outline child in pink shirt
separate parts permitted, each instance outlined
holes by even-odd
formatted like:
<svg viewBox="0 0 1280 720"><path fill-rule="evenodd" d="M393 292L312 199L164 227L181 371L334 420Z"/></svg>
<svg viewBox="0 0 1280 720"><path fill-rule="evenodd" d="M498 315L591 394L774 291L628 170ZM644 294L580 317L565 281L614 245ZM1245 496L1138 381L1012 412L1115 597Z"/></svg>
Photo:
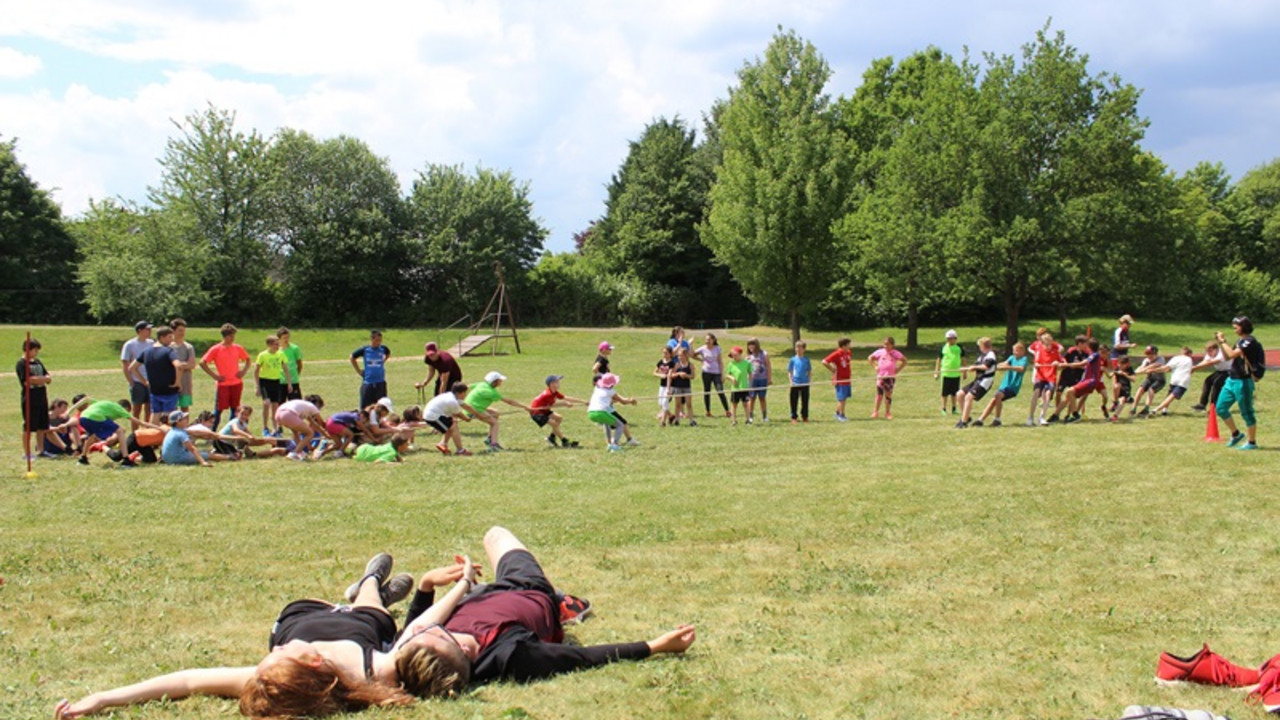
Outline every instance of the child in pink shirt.
<svg viewBox="0 0 1280 720"><path fill-rule="evenodd" d="M872 353L868 358L869 362L876 368L877 376L876 398L873 412L871 418L878 418L882 399L884 404L886 421L892 419L891 408L892 398L896 376L907 363L905 356L895 349L895 343L893 337L886 337L882 348Z"/></svg>

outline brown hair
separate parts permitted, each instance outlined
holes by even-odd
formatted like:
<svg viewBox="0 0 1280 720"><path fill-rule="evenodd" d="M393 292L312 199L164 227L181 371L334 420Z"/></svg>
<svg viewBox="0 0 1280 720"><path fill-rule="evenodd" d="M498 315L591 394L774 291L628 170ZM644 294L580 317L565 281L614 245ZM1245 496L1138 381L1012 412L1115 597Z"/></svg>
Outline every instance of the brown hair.
<svg viewBox="0 0 1280 720"><path fill-rule="evenodd" d="M221 326L220 331L221 336L225 338L235 334L239 331L237 329L232 323L226 323Z"/></svg>
<svg viewBox="0 0 1280 720"><path fill-rule="evenodd" d="M257 718L283 718L320 717L341 712L359 710L372 706L404 706L414 703L413 698L404 691L365 681L354 685L344 683L332 664L326 660L317 667L309 665L294 658L284 658L264 669L259 669L246 684L240 696L239 710L244 715Z"/></svg>
<svg viewBox="0 0 1280 720"><path fill-rule="evenodd" d="M469 683L471 670L469 660L456 645L451 645L439 652L435 648L419 645L402 649L396 657L396 667L399 679L405 691L422 698L455 696Z"/></svg>

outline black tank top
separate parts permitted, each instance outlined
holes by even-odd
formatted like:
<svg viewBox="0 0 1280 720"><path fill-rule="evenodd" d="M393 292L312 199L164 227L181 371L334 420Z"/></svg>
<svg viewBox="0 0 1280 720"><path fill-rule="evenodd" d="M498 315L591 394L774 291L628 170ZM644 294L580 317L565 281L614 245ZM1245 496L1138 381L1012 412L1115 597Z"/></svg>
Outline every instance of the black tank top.
<svg viewBox="0 0 1280 720"><path fill-rule="evenodd" d="M396 632L394 621L387 612L368 607L337 606L314 600L301 600L290 603L283 609L272 629L269 646L273 648L293 640L312 642L321 641L353 641L363 650L365 677L372 677L372 652L390 647Z"/></svg>

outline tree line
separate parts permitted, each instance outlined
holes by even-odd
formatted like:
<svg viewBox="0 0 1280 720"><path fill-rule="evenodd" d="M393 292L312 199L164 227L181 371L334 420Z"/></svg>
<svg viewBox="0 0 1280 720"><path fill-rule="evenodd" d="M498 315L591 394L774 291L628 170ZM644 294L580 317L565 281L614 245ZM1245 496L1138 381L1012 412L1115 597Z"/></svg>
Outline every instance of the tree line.
<svg viewBox="0 0 1280 720"><path fill-rule="evenodd" d="M921 323L1005 319L1010 343L1022 318L1078 315L1122 311L1154 317L1219 318L1245 311L1261 321L1280 315L1280 159L1232 180L1218 162L1175 174L1141 145L1148 121L1138 114L1139 90L1112 73L1091 71L1087 57L1046 26L1016 55L954 58L936 48L873 62L852 94L830 97L830 67L812 44L780 27L762 56L745 62L728 94L703 113L698 129L680 117L655 119L645 127L608 183L604 212L576 235L572 252L544 253L546 230L535 217L527 183L505 171L426 164L404 194L386 159L348 135L324 140L287 127L268 136L236 127L234 113L211 106L178 122L160 160L161 179L144 200L102 199L69 221L17 162L15 141L0 142L0 304L10 321L125 322L140 317L330 324L444 324L481 309L495 286L494 263L503 266L517 318L524 324L710 324L764 320L792 328L903 324L913 347Z"/></svg>

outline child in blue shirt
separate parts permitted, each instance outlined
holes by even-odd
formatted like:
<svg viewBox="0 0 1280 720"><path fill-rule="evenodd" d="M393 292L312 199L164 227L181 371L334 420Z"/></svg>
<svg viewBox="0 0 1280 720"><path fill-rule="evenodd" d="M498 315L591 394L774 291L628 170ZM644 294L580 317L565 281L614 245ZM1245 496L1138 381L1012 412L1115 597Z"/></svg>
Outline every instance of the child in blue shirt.
<svg viewBox="0 0 1280 720"><path fill-rule="evenodd" d="M788 375L790 383L790 397L791 423L797 423L801 417L806 424L809 420L809 394L811 379L811 360L805 356L806 342L798 341L795 345L795 352L788 364ZM800 414L797 416L797 404L800 408Z"/></svg>

